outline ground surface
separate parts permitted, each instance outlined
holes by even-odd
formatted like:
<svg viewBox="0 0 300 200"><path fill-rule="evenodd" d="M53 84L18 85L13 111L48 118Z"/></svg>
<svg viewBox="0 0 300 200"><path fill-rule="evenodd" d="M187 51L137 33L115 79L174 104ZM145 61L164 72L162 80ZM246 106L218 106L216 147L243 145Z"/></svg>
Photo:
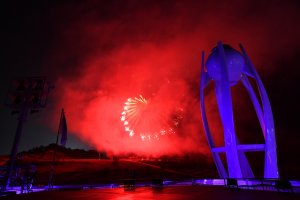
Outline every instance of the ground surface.
<svg viewBox="0 0 300 200"><path fill-rule="evenodd" d="M38 199L47 200L57 200L61 199L66 200L99 200L103 199L120 200L129 200L133 199L137 200L141 199L145 200L149 199L170 200L181 200L185 199L206 200L204 199L217 200L221 199L228 200L253 200L251 199L260 200L260 199L267 200L265 199L274 200L289 200L300 199L300 194L283 193L263 191L246 190L238 189L240 190L235 190L219 186L170 186L162 189L157 190L150 187L145 187L137 188L131 191L126 191L122 188L104 189L91 189L75 191L52 191L40 192L25 194L14 196L1 197L0 199L7 200L12 200L16 199L21 200L40 200Z"/></svg>
<svg viewBox="0 0 300 200"><path fill-rule="evenodd" d="M116 161L110 160L84 159L78 159L74 160L70 159L61 160L55 163L55 173L54 180L55 184L61 185L68 184L91 184L108 183L115 182L119 180L134 178L137 179L160 178L187 178L188 174L181 173L173 170L167 169L162 168L159 166L128 160L120 160ZM51 162L35 162L37 166L37 171L36 178L34 184L37 185L47 185L48 178Z"/></svg>
<svg viewBox="0 0 300 200"><path fill-rule="evenodd" d="M115 183L124 179L151 179L156 178L173 179L202 178L213 177L206 170L212 171L210 167L205 166L202 161L191 164L183 160L177 161L172 160L165 161L161 161L130 159L72 159L61 157L55 161L54 170L54 184L57 185L96 184L111 183ZM45 159L30 157L16 162L15 166L19 169L17 177L26 174L26 170L34 168L35 174L33 185L38 186L48 185L49 176L52 163L52 159L50 158Z"/></svg>

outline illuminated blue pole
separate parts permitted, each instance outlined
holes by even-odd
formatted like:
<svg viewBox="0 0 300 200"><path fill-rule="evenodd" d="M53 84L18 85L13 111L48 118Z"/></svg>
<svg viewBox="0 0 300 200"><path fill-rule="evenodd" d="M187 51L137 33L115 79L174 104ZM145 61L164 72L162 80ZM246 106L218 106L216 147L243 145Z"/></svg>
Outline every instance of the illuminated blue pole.
<svg viewBox="0 0 300 200"><path fill-rule="evenodd" d="M246 52L242 45L240 44L241 51L242 51L247 63L248 63L247 67L248 67L247 71L252 74L257 83L257 84L261 98L262 104L262 111L263 109L262 116L263 125L262 127L265 140L265 154L264 177L267 178L279 178L279 174L278 170L277 161L276 142L275 131L273 116L271 107L269 99L266 91L260 78L251 61L246 53ZM247 93L250 93L249 89ZM256 94L251 94L254 95Z"/></svg>

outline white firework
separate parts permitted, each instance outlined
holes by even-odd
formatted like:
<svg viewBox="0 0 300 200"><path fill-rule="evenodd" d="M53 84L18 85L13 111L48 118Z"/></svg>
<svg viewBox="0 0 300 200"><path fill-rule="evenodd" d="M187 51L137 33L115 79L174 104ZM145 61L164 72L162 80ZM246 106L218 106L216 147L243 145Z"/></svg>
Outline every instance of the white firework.
<svg viewBox="0 0 300 200"><path fill-rule="evenodd" d="M169 120L167 116L161 113L156 109L153 106L148 100L141 95L137 96L139 97L128 98L124 105L121 115L120 119L124 126L124 130L128 133L130 137L138 136L143 141L159 140L160 136L167 135L175 133L174 129L170 125Z"/></svg>

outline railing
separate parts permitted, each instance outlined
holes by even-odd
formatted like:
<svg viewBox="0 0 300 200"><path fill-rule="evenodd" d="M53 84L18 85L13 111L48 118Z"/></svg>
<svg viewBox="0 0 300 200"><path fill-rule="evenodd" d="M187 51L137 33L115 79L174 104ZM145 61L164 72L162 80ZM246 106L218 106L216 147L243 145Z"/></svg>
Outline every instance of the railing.
<svg viewBox="0 0 300 200"><path fill-rule="evenodd" d="M285 192L289 192L293 193L295 192L300 193L300 181L293 181L278 179L241 179L230 178L226 179L200 179L196 181L199 185L223 185L233 189L244 189L263 190L270 191Z"/></svg>

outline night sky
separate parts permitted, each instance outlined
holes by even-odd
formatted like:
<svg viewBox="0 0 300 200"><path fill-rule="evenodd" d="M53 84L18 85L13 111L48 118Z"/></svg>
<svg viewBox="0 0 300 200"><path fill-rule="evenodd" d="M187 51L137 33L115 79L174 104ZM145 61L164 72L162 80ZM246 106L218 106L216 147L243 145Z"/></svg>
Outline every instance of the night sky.
<svg viewBox="0 0 300 200"><path fill-rule="evenodd" d="M205 51L207 56L212 48L221 40L237 49L239 43L242 43L264 82L272 106L276 130L279 166L286 176L300 177L300 160L299 106L300 40L300 3L296 1L216 1L176 1L172 0L154 1L92 1L17 1L1 2L1 60L0 99L4 103L11 85L11 79L22 76L44 76L55 85L55 89L50 93L48 105L36 115L30 116L25 126L21 141L20 150L26 150L38 146L54 143L61 109L65 108L70 137L66 146L76 148L91 148L116 152L130 151L138 153L155 154L166 154L194 152L204 153L211 160L202 126L199 102L199 83L201 56L201 51ZM159 141L149 142L141 142L139 138L130 138L121 123L120 118L124 103L129 98L135 97L141 94L153 102L158 113L170 113L177 108L182 109L182 119L176 134L163 138ZM239 85L232 90L235 108L236 131L242 142L260 142L262 137L254 111L245 91ZM1 103L0 116L1 143L0 154L9 154L17 123L16 116L10 115L10 109ZM206 94L211 129L215 132L215 138L218 144L222 144L222 129L217 115L212 86Z"/></svg>

